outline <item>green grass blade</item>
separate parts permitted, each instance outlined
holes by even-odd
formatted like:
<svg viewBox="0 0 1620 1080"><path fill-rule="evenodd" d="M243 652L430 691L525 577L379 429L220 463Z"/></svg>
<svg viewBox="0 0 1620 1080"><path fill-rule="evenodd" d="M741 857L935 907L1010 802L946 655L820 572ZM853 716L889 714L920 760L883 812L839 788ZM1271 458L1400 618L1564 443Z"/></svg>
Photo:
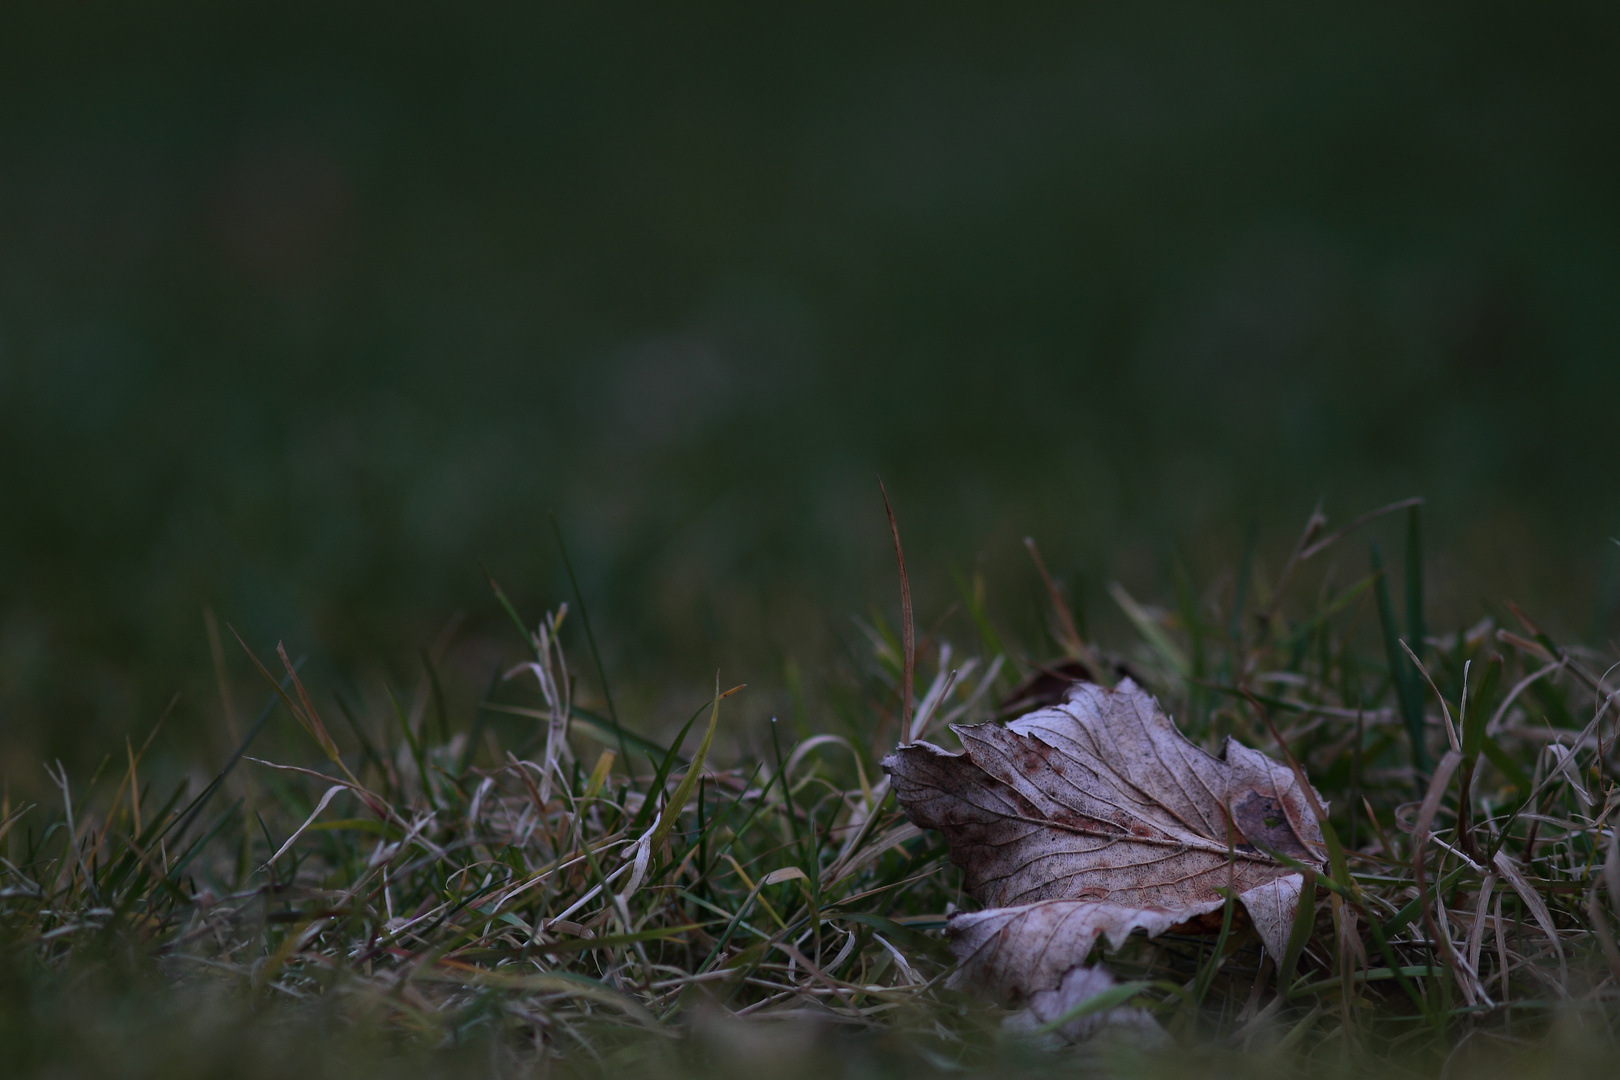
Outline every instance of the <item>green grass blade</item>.
<svg viewBox="0 0 1620 1080"><path fill-rule="evenodd" d="M580 609L581 620L602 690L610 719L616 732L621 736L620 753L633 790L635 786L634 772L628 767L631 760L628 747L622 739L623 728L611 694L611 689L589 616L587 606L560 529L560 524L555 514L551 514L551 524L566 573Z"/></svg>
<svg viewBox="0 0 1620 1080"><path fill-rule="evenodd" d="M1052 1020L1035 1028L1031 1034L1040 1035L1056 1032L1073 1021L1121 1006L1155 985L1152 981L1133 981L1119 984L1087 998Z"/></svg>
<svg viewBox="0 0 1620 1080"><path fill-rule="evenodd" d="M1251 521L1246 530L1242 557L1236 579L1232 609L1229 617L1228 632L1236 652L1242 653L1244 636L1243 617L1255 559L1258 530L1258 522Z"/></svg>
<svg viewBox="0 0 1620 1080"><path fill-rule="evenodd" d="M1483 748L1486 735L1485 727L1491 714L1504 665L1500 656L1494 656L1487 665L1486 670L1478 686L1469 693L1466 712L1462 719L1462 751L1465 761L1472 763L1477 760Z"/></svg>
<svg viewBox="0 0 1620 1080"><path fill-rule="evenodd" d="M1377 544L1372 542L1369 546L1370 564L1379 578L1374 588L1381 630L1395 695L1408 731L1414 768L1421 775L1426 775L1430 768L1427 750L1421 700L1416 683L1416 674L1403 652L1391 602L1387 577L1383 573L1382 555Z"/></svg>
<svg viewBox="0 0 1620 1080"><path fill-rule="evenodd" d="M1405 576L1406 626L1409 645L1420 659L1425 658L1427 636L1424 612L1424 582L1421 507L1415 505L1408 509L1405 549Z"/></svg>
<svg viewBox="0 0 1620 1080"><path fill-rule="evenodd" d="M182 837L196 817L219 790L258 736L274 712L276 704L285 696L286 689L291 686L291 679L289 675L280 681L279 693L272 695L255 719L247 734L232 755L210 783L181 813L173 834ZM170 829L165 829L158 836L142 843L149 843L168 835ZM304 658L299 658L293 665L295 671L304 664Z"/></svg>
<svg viewBox="0 0 1620 1080"><path fill-rule="evenodd" d="M1481 749L1485 757L1520 791L1528 794L1531 789L1532 783L1530 776L1524 770L1488 733L1482 737Z"/></svg>
<svg viewBox="0 0 1620 1080"><path fill-rule="evenodd" d="M713 702L705 704L695 711L674 739L671 746L657 765L654 780L649 790L654 793L662 791L669 775L679 758L678 752L694 723ZM631 832L639 832L645 829L656 809L656 799L648 798L643 804L631 828Z"/></svg>
<svg viewBox="0 0 1620 1080"><path fill-rule="evenodd" d="M655 828L650 844L652 850L657 852L667 838L690 796L698 781L717 726L720 701L743 688L739 686L723 693L719 692L718 673L716 683L716 694L707 728L687 771L671 796Z"/></svg>
<svg viewBox="0 0 1620 1080"><path fill-rule="evenodd" d="M1316 873L1307 871L1304 876L1300 899L1283 957L1278 959L1277 974L1277 992L1285 998L1289 996L1294 982L1299 958L1314 929L1316 910Z"/></svg>

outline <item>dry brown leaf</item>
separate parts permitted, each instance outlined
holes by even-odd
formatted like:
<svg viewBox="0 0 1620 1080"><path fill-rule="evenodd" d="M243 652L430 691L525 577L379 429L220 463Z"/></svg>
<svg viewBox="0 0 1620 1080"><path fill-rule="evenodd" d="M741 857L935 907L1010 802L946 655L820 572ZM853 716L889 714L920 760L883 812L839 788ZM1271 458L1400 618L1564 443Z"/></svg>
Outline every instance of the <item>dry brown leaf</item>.
<svg viewBox="0 0 1620 1080"><path fill-rule="evenodd" d="M1065 973L1082 964L1100 934L1116 947L1135 929L1152 934L1221 908L1228 892L1241 902L1270 953L1282 955L1299 900L1302 876L1267 852L1276 852L1310 866L1321 866L1325 855L1319 825L1291 769L1229 739L1220 759L1186 740L1149 695L1128 678L1112 691L1090 683L1077 685L1063 704L1039 710L1006 725L953 727L965 750L954 754L925 742L904 746L883 762L902 806L914 824L944 831L953 861L964 870L968 891L990 910L953 916L948 927L960 962L953 984L998 996L1024 997L1059 987Z"/></svg>

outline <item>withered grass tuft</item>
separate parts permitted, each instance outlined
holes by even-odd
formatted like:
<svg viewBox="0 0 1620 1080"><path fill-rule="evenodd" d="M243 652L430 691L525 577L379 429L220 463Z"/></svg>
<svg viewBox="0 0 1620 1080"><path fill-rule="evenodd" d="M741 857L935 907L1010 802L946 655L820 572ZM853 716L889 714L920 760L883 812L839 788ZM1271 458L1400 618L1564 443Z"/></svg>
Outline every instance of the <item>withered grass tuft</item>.
<svg viewBox="0 0 1620 1080"><path fill-rule="evenodd" d="M287 656L264 674L264 703L226 767L208 783L153 793L135 743L93 778L52 769L56 805L0 803L0 1047L14 1075L656 1075L1061 1073L1082 1061L1120 1075L1297 1075L1299 1068L1488 1075L1602 1072L1611 1059L1620 969L1620 848L1616 842L1616 657L1554 640L1512 605L1464 629L1425 634L1417 505L1407 501L1406 627L1397 624L1382 561L1315 514L1269 586L1257 564L1201 593L1181 581L1174 607L1158 609L1113 590L1140 640L1112 650L1083 638L1054 586L1053 654L1002 647L980 590L963 587L979 656L934 635L905 644L874 620L853 724L793 741L760 731L757 759L716 760L721 684L668 746L635 731L576 692L564 608L531 623L510 607L523 652L472 715L449 716L432 677L383 731L303 677ZM1134 942L1105 960L1174 1036L1175 1050L1151 1056L1108 1041L1056 1051L1000 1029L1006 1010L950 992L943 920L963 900L940 838L917 830L898 812L878 764L904 730L951 745L950 724L993 722L1003 706L1080 670L1131 675L1154 691L1189 736L1213 750L1229 734L1299 766L1328 800L1330 867L1313 878L1286 956L1268 957L1242 923ZM289 710L321 752L296 761L265 761L251 751L258 732Z"/></svg>

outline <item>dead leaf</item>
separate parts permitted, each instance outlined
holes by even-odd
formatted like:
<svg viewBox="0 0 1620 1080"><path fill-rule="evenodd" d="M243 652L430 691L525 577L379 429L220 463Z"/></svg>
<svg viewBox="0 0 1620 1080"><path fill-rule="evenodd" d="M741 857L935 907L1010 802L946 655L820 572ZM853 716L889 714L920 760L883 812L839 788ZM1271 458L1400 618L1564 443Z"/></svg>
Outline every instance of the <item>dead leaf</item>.
<svg viewBox="0 0 1620 1080"><path fill-rule="evenodd" d="M1299 899L1303 877L1270 853L1279 853L1313 868L1325 859L1320 827L1291 770L1230 739L1219 759L1184 738L1148 693L1126 678L1115 690L1079 683L1063 704L1036 711L1008 724L953 727L965 750L954 754L925 742L904 746L883 762L902 806L914 824L944 831L953 862L964 870L968 892L991 910L954 915L949 924L953 950L961 962L952 983L986 993L1024 998L1059 987L1065 974L1082 963L1100 934L1116 947L1137 928L1150 935L1221 908L1228 894L1236 896L1272 955L1282 956Z"/></svg>
<svg viewBox="0 0 1620 1080"><path fill-rule="evenodd" d="M957 989L971 989L995 998L1028 998L1038 992L1058 986L1066 973L1083 963L1100 934L1117 949L1133 931L1142 930L1152 937L1182 920L1182 912L1160 911L1089 901L1051 900L1025 905L954 914L948 922L952 950L960 963L946 984Z"/></svg>
<svg viewBox="0 0 1620 1080"><path fill-rule="evenodd" d="M1035 709L1061 704L1076 683L1096 681L1095 673L1078 660L1068 659L1045 665L1039 665L1003 699L996 715L999 719L1021 715Z"/></svg>
<svg viewBox="0 0 1620 1080"><path fill-rule="evenodd" d="M1099 965L1076 967L1067 972L1057 989L1040 991L1031 995L1026 1006L1003 1022L1003 1030L1029 1036L1056 1036L1077 1043L1108 1029L1124 1042L1148 1050L1163 1049L1169 1045L1169 1036L1148 1011L1110 1002L1146 987L1142 983L1117 986L1112 974Z"/></svg>

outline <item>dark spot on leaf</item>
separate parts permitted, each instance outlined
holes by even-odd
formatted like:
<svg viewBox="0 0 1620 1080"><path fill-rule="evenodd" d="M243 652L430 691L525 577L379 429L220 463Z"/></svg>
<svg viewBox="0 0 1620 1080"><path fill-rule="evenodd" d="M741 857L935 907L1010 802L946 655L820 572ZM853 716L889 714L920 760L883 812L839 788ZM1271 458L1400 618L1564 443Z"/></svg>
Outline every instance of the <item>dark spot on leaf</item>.
<svg viewBox="0 0 1620 1080"><path fill-rule="evenodd" d="M1234 823L1246 839L1263 851L1279 852L1290 857L1313 862L1316 857L1295 830L1281 801L1274 797L1252 790L1240 792L1232 801L1231 810Z"/></svg>

